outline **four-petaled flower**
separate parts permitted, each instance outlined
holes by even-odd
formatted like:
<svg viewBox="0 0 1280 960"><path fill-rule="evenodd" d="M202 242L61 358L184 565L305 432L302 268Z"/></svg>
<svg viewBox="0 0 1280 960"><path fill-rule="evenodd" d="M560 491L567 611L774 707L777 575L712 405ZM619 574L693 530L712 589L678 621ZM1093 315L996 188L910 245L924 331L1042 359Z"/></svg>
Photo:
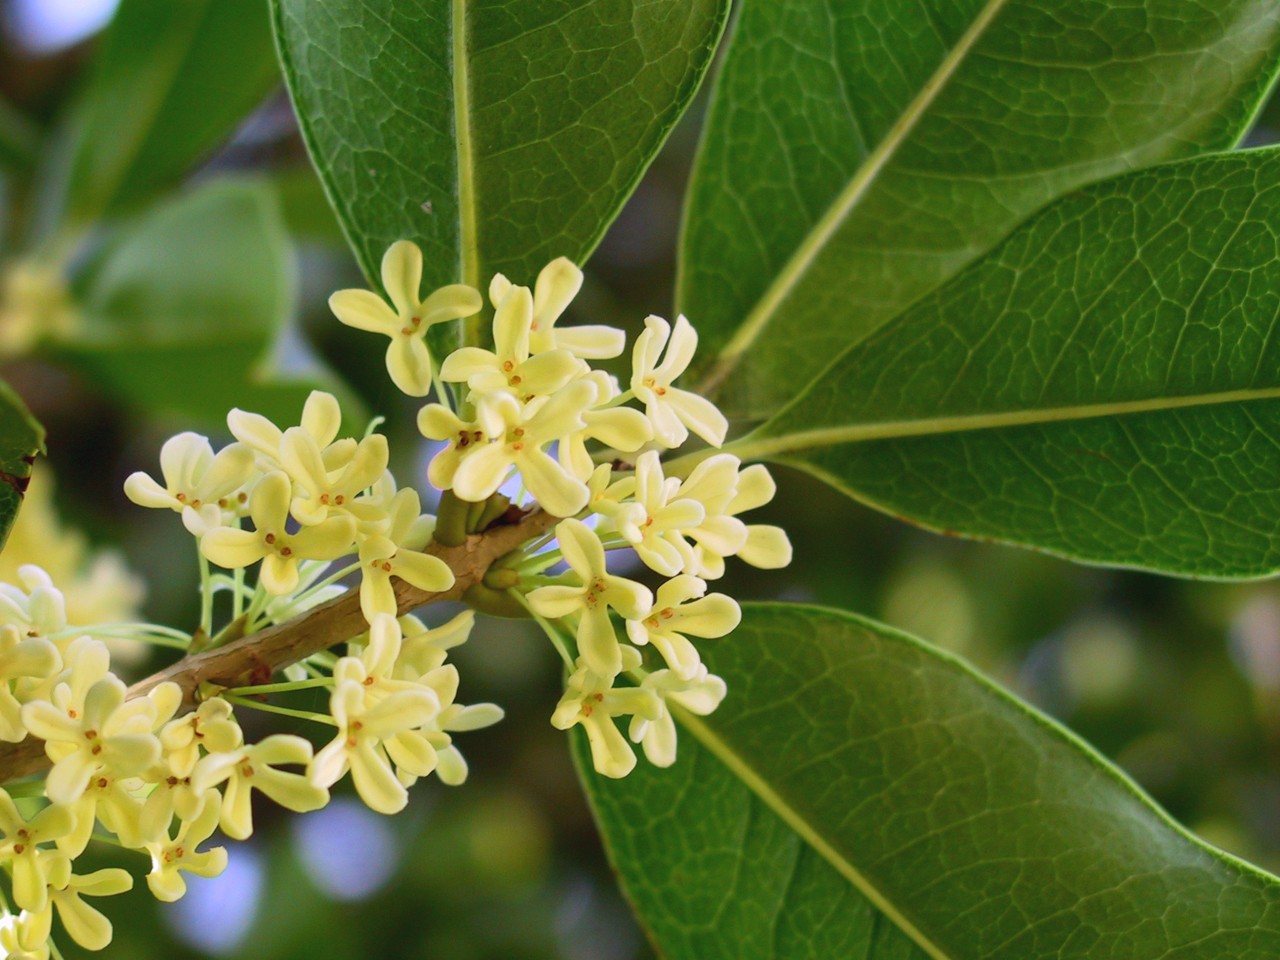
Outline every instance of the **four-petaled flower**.
<svg viewBox="0 0 1280 960"><path fill-rule="evenodd" d="M381 269L382 282L393 306L368 290L348 288L330 296L329 307L341 322L355 328L383 334L392 339L386 354L386 363L391 379L402 392L415 397L425 396L432 387L432 359L425 341L425 333L432 325L475 315L483 305L481 296L473 287L458 284L442 287L423 300L420 291L423 265L421 250L413 243L401 240L391 245L383 257Z"/></svg>
<svg viewBox="0 0 1280 960"><path fill-rule="evenodd" d="M295 735L277 734L267 737L255 744L225 753L211 753L198 762L191 777L193 789L206 796L211 788L225 782L221 805L220 824L224 833L237 840L247 839L253 832L251 797L252 790L257 789L285 808L298 812L307 812L321 808L328 802L328 790L311 783L305 775L277 770L275 766L293 764L306 766L312 759L312 745L306 740Z"/></svg>
<svg viewBox="0 0 1280 960"><path fill-rule="evenodd" d="M337 515L292 533L288 529L291 485L286 475L278 471L269 474L259 481L252 494L250 512L255 528L251 531L228 527L218 527L207 532L201 540L201 550L208 559L221 566L230 568L245 567L262 559L261 582L269 593L280 595L291 592L299 582L298 561L308 559L333 561L347 552L355 537L355 521L349 516Z"/></svg>
<svg viewBox="0 0 1280 960"><path fill-rule="evenodd" d="M556 532L565 561L581 582L580 586L554 584L538 588L527 595L529 603L537 614L554 619L575 615L579 617L576 634L578 650L587 666L597 675L611 678L622 670L621 648L609 616L609 609L615 610L625 619L639 619L652 605L653 598L649 589L634 581L607 572L604 548L596 534L581 521L566 518L557 525Z"/></svg>
<svg viewBox="0 0 1280 960"><path fill-rule="evenodd" d="M645 320L646 328L637 338L633 352L632 392L645 406L658 440L670 448L682 445L691 431L713 446L719 447L724 441L728 427L727 420L714 404L697 394L672 386L673 381L685 371L692 359L697 345L697 334L684 316L678 316L674 331L662 317L650 316Z"/></svg>
<svg viewBox="0 0 1280 960"><path fill-rule="evenodd" d="M67 805L74 804L86 790L92 777L100 771L108 770L119 776L132 776L140 773L160 759L161 746L152 731L156 715L155 702L145 697L126 702L126 688L122 681L112 675L97 681L88 689L81 711L63 711L50 702L38 701L26 704L22 710L23 723L32 734L44 740L46 752L54 763L46 782L45 793L54 802Z"/></svg>
<svg viewBox="0 0 1280 960"><path fill-rule="evenodd" d="M143 471L135 472L126 479L124 489L130 500L143 507L170 509L182 514L184 524L192 533L199 535L210 526L216 526L223 510L234 508L234 494L249 479L254 463L253 451L240 443L229 444L215 455L208 438L187 431L171 438L161 447L160 458L163 486Z"/></svg>
<svg viewBox="0 0 1280 960"><path fill-rule="evenodd" d="M652 692L635 687L614 687L612 676L602 675L590 668L583 658L578 658L575 670L566 681L566 689L552 716L551 724L564 731L580 724L587 735L595 769L603 775L613 778L625 777L635 767L636 759L633 750L615 723L615 718L626 715L646 716L656 720L661 716L662 704ZM620 670L634 670L640 666L641 656L633 647L624 647L619 658Z"/></svg>
<svg viewBox="0 0 1280 960"><path fill-rule="evenodd" d="M663 657L674 675L682 680L694 680L705 670L696 649L686 637L714 638L723 637L737 627L741 619L740 607L731 597L718 593L706 594L707 583L692 575L679 575L658 588L652 609L642 617L626 623L628 636L637 646L652 644Z"/></svg>
<svg viewBox="0 0 1280 960"><path fill-rule="evenodd" d="M390 577L395 576L426 592L441 592L453 586L455 578L451 568L438 557L422 552L434 529L434 518L420 513L420 500L416 491L410 487L395 492L386 508L385 530L369 536L361 536L358 549L361 571L360 595L362 612L371 623L377 614L395 614L397 605Z"/></svg>
<svg viewBox="0 0 1280 960"><path fill-rule="evenodd" d="M222 873L227 863L227 853L224 847L216 847L203 851L196 849L213 834L219 822L221 805L216 791L211 790L201 798L201 809L196 817L183 821L174 836L146 844L146 848L152 857L152 870L147 876L148 885L153 895L161 901L170 902L180 899L186 893L186 880L181 874L185 872L204 877L214 877Z"/></svg>

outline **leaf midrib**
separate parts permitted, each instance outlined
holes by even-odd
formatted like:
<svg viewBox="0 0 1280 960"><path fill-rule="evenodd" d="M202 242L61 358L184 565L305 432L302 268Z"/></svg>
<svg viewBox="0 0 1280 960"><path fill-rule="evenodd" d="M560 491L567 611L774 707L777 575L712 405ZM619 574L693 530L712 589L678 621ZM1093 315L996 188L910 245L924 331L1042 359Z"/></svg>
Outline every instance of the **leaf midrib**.
<svg viewBox="0 0 1280 960"><path fill-rule="evenodd" d="M875 907L934 960L960 960L945 951L923 932L903 916L869 879L816 832L802 816L784 799L737 753L699 718L673 703L668 703L671 711L686 729L782 820L834 868Z"/></svg>
<svg viewBox="0 0 1280 960"><path fill-rule="evenodd" d="M723 448L744 459L761 458L813 448L852 443L1074 421L1280 398L1280 387L1271 387L1098 404L1045 408L855 424L775 435L760 435L769 428L769 424ZM793 407L805 399L807 393L796 400ZM784 418L787 413L785 409L778 419Z"/></svg>
<svg viewBox="0 0 1280 960"><path fill-rule="evenodd" d="M468 62L466 0L451 0L451 57L457 175L459 270L461 283L480 288L474 172L474 160ZM473 345L481 342L478 320L466 321L466 342Z"/></svg>
<svg viewBox="0 0 1280 960"><path fill-rule="evenodd" d="M824 215L812 229L721 351L718 359L697 391L706 396L726 377L768 324L830 239L856 207L941 92L1006 4L1008 0L987 0L986 5L874 150L865 159Z"/></svg>

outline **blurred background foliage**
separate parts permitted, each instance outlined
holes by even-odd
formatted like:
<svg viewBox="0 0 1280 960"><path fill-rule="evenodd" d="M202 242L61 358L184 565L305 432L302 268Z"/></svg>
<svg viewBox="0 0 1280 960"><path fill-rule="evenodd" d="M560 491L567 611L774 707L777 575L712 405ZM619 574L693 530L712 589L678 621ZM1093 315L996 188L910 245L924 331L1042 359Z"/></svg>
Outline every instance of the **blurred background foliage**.
<svg viewBox="0 0 1280 960"><path fill-rule="evenodd" d="M313 384L340 390L354 411L386 414L398 475L422 477L429 452L411 428L413 410L385 379L378 342L336 324L324 305L330 290L362 283L310 168L276 72L264 7L260 0L224 0L220 4L126 1L117 29L102 37L117 0L0 0L0 370L49 430L49 455L0 564L0 577L31 560L47 564L85 611L126 610L140 601L148 618L180 626L194 622L196 569L188 538L170 516L131 507L120 490L129 471L153 468L160 442L172 432L195 427L221 437L221 415L234 404L291 420ZM1276 872L1280 863L1280 586L1273 582L1226 585L1080 567L1027 551L932 536L858 506L812 479L779 471L779 495L769 509L796 543L796 562L782 572L731 568L729 592L744 597L814 601L868 614L953 650L1071 727L1116 761L1177 818L1212 842ZM611 878L569 759L567 739L546 723L559 691L558 663L543 641L521 623L485 619L459 657L467 701L495 700L509 711L503 725L468 736L471 781L455 791L431 781L413 792L409 812L388 820L348 801L300 818L263 806L252 843L230 845L230 870L171 906L156 903L143 887L113 909L116 957L394 958L627 960L651 955ZM571 316L636 329L646 313L669 313L680 200L697 138L698 107L684 120L595 255ZM1276 140L1280 105L1263 114L1250 142Z"/></svg>

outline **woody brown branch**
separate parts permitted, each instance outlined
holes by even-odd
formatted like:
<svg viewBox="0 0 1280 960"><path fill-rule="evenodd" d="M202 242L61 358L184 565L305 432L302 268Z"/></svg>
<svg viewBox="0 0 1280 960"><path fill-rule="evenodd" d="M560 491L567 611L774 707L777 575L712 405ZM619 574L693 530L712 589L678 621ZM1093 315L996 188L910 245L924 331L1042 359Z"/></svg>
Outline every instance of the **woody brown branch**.
<svg viewBox="0 0 1280 960"><path fill-rule="evenodd" d="M129 698L142 696L162 682L173 681L183 689L185 710L195 707L197 689L206 681L226 688L266 683L277 670L353 638L367 630L357 591L350 591L291 620L221 646L186 657L129 687ZM455 574L454 586L443 592L426 592L400 580L393 581L400 615L430 603L460 599L465 591L481 581L491 564L526 542L548 531L558 519L536 509L512 522L495 525L483 533L470 535L460 546L428 545L424 551L443 560ZM44 752L44 742L31 736L19 743L0 745L0 784L35 773L51 765Z"/></svg>

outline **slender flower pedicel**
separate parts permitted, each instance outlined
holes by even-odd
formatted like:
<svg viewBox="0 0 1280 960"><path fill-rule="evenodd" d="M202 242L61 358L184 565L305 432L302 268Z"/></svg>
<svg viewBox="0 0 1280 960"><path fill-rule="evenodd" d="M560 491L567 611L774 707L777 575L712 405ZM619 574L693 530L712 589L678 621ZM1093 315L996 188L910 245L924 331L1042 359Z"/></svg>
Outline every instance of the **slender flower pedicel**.
<svg viewBox="0 0 1280 960"><path fill-rule="evenodd" d="M421 434L440 444L418 484L396 482L388 439L371 428L359 436L342 436L343 413L335 396L317 391L307 399L296 425L279 425L258 414L233 408L226 421L235 440L220 449L194 432L178 434L161 447L161 482L136 471L124 485L135 504L175 511L195 542L201 577L201 620L191 632L131 621L68 626L64 594L40 567L19 566L14 584L0 584L0 741L37 740L51 768L35 788L44 798L26 814L0 789L0 856L16 913L0 906L0 948L15 956L47 957L62 932L87 950L110 943L110 920L83 899L120 893L134 882L124 869L76 874L74 860L104 837L151 862L146 885L162 901L184 896L187 874L215 876L229 857L214 833L240 841L252 835L254 791L297 813L321 808L349 775L356 794L373 810L389 815L407 807L410 788L427 776L458 787L470 771L457 741L504 718L498 704L458 702L465 680L449 657L471 635L475 609L434 627L403 613L408 599L462 598L478 610L536 619L565 665L564 692L549 718L558 729L583 728L597 772L620 778L636 767L636 744L653 765L677 762L677 719L712 712L729 692L702 661L702 641L726 642L742 616L732 597L707 589L733 556L767 569L790 561L786 533L739 517L774 497L768 470L710 450L685 476L665 468L660 455L694 435L718 448L729 425L712 403L672 384L691 362L698 339L689 321L649 317L631 352L630 390L589 362L623 355L625 335L605 325L557 326L583 282L579 268L561 257L544 267L530 290L498 274L490 284L493 346L459 348L437 366L426 345L427 328L476 314L484 304L477 290L458 284L421 296L422 255L414 244L400 240L384 256L382 278L391 305L370 291L340 290L330 302L342 323L388 335L387 367L393 383L412 398L435 394L417 415ZM131 641L194 653L243 641L250 653L239 681L155 682L134 696L115 672L107 642ZM267 630L352 592L354 618L344 650L296 649L277 661L258 660ZM312 738L281 731L248 741L236 713L249 709L315 725ZM529 524L513 551L477 567L474 558L486 542ZM610 570L610 554L638 557L636 580ZM299 691L323 694L325 713L300 709ZM422 511L428 485L440 493L438 517Z"/></svg>

